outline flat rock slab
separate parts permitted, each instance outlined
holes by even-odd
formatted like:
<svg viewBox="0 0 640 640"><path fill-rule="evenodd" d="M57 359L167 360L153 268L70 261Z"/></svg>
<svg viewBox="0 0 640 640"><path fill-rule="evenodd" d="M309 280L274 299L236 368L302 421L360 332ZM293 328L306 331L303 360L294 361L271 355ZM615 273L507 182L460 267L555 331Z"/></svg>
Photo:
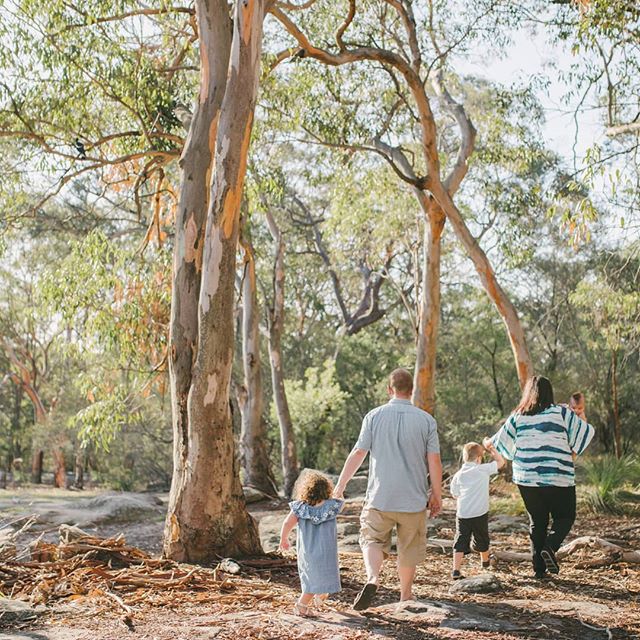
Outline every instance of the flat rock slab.
<svg viewBox="0 0 640 640"><path fill-rule="evenodd" d="M0 598L0 620L7 622L19 622L35 620L38 616L46 611L46 607L39 605L34 607L27 602L21 600L5 598Z"/></svg>
<svg viewBox="0 0 640 640"><path fill-rule="evenodd" d="M545 599L527 600L510 599L506 600L501 600L500 603L519 608L527 608L542 612L576 615L589 618L594 618L603 617L607 618L616 613L618 608L607 604L585 600L549 600Z"/></svg>
<svg viewBox="0 0 640 640"><path fill-rule="evenodd" d="M503 586L494 574L482 574L480 575L461 579L454 582L449 589L449 593L489 593L503 590Z"/></svg>
<svg viewBox="0 0 640 640"><path fill-rule="evenodd" d="M41 527L58 526L62 524L76 525L81 528L88 528L93 526L114 523L133 522L155 517L160 519L167 509L158 497L151 494L109 492L93 497L54 502L48 501L39 502L35 501L24 506L37 517L37 528Z"/></svg>
<svg viewBox="0 0 640 640"><path fill-rule="evenodd" d="M489 523L489 530L492 532L524 532L528 531L529 527L527 519L523 516L512 516L503 514L501 515L491 516Z"/></svg>

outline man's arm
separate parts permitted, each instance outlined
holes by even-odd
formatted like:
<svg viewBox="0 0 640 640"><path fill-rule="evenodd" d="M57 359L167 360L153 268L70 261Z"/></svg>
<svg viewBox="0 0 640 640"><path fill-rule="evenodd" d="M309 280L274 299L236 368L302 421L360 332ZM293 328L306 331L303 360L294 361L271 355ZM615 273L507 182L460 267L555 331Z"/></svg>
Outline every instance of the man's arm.
<svg viewBox="0 0 640 640"><path fill-rule="evenodd" d="M366 457L368 452L369 451L355 447L351 452L347 458L333 493L333 498L343 499L344 491L348 483L359 468Z"/></svg>
<svg viewBox="0 0 640 640"><path fill-rule="evenodd" d="M440 512L442 504L442 466L440 453L427 452L427 463L431 488L431 492L428 505L431 517L435 517Z"/></svg>

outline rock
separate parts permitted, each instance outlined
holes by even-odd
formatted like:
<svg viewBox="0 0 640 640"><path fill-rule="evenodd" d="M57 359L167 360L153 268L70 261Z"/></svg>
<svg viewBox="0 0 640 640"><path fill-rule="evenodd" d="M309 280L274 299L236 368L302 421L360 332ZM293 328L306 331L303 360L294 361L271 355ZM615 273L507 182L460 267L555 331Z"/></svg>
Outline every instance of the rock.
<svg viewBox="0 0 640 640"><path fill-rule="evenodd" d="M352 551L360 549L359 542L359 534L354 534L338 539L339 549L343 550Z"/></svg>
<svg viewBox="0 0 640 640"><path fill-rule="evenodd" d="M278 546L280 537L279 532L284 518L284 514L277 514L266 516L260 519L258 527L261 543L265 552L275 551ZM291 536L290 540L293 540L293 536Z"/></svg>
<svg viewBox="0 0 640 640"><path fill-rule="evenodd" d="M162 501L156 496L149 494L108 492L91 498L78 499L71 504L57 505L36 505L47 509L37 509L38 521L40 525L52 524L57 525L65 524L74 525L81 528L94 526L100 524L138 521L152 517L161 517L165 511Z"/></svg>
<svg viewBox="0 0 640 640"><path fill-rule="evenodd" d="M413 600L411 601L376 607L371 610L376 612L383 611L387 614L389 618L423 626L465 630L510 632L519 630L518 626L509 621L496 616L494 608L465 602L452 602L446 603L429 600Z"/></svg>
<svg viewBox="0 0 640 640"><path fill-rule="evenodd" d="M498 579L492 574L482 574L477 576L461 579L454 582L449 589L449 593L488 593L498 591L502 589L502 585Z"/></svg>
<svg viewBox="0 0 640 640"><path fill-rule="evenodd" d="M248 504L256 503L262 501L271 499L271 497L259 490L248 486L243 488L243 490L245 501Z"/></svg>
<svg viewBox="0 0 640 640"><path fill-rule="evenodd" d="M355 534L359 534L360 528L359 522L342 522L338 521L337 527L339 536L349 536Z"/></svg>
<svg viewBox="0 0 640 640"><path fill-rule="evenodd" d="M345 497L349 498L360 497L364 497L366 493L368 481L368 475L355 475L348 484L345 490Z"/></svg>
<svg viewBox="0 0 640 640"><path fill-rule="evenodd" d="M239 574L241 571L241 567L237 562L230 558L224 558L220 563L218 568L223 571L230 574L235 575Z"/></svg>
<svg viewBox="0 0 640 640"><path fill-rule="evenodd" d="M39 615L43 613L46 609L44 605L31 606L28 602L0 597L0 619L4 622L17 622L33 620Z"/></svg>
<svg viewBox="0 0 640 640"><path fill-rule="evenodd" d="M517 532L521 531L524 532L528 531L528 525L525 518L521 516L499 515L489 517L489 528L490 532L510 532L514 531Z"/></svg>
<svg viewBox="0 0 640 640"><path fill-rule="evenodd" d="M605 604L587 600L564 600L548 599L527 600L512 599L502 600L501 603L518 608L529 609L533 609L544 612L578 614L586 618L609 617L613 615L622 615L621 609L613 606L609 603Z"/></svg>

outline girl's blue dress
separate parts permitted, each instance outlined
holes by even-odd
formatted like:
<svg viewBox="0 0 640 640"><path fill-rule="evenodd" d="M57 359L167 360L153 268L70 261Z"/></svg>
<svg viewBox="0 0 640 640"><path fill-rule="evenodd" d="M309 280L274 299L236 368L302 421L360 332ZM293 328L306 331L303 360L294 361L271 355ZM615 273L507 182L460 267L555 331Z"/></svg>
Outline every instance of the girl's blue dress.
<svg viewBox="0 0 640 640"><path fill-rule="evenodd" d="M339 572L337 538L337 527L336 518L343 505L343 500L329 499L318 506L313 506L301 501L294 501L288 504L298 519L297 528L297 563L303 593L318 594L339 592L341 588Z"/></svg>

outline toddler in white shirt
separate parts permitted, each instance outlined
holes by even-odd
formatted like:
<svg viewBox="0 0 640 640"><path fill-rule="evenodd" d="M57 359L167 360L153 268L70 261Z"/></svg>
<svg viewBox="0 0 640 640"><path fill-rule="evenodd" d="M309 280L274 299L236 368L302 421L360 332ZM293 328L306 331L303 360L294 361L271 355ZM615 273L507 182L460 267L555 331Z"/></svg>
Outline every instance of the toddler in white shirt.
<svg viewBox="0 0 640 640"><path fill-rule="evenodd" d="M490 476L496 474L505 463L504 459L492 446L487 448L493 459L490 463L482 464L485 447L475 442L470 442L463 446L463 464L453 477L449 491L457 500L456 534L453 547L453 565L452 578L456 580L464 577L460 571L464 555L470 552L472 548L480 554L483 568L489 568L489 533L488 529L489 487Z"/></svg>

